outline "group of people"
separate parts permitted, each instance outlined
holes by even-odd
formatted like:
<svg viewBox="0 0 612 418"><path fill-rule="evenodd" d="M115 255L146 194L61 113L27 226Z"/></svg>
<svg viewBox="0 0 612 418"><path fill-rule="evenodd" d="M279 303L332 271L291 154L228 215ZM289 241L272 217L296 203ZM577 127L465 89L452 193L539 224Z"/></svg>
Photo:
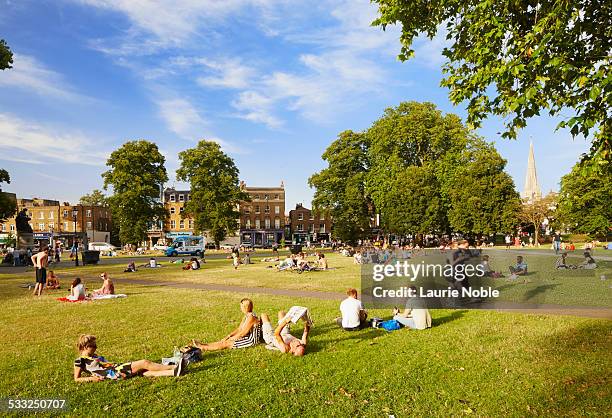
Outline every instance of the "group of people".
<svg viewBox="0 0 612 418"><path fill-rule="evenodd" d="M582 263L575 265L567 264L567 252L563 252L560 257L556 260L555 265L555 269L593 269L597 268L597 264L592 256L590 251L585 251L583 254L584 259Z"/></svg>
<svg viewBox="0 0 612 418"><path fill-rule="evenodd" d="M106 272L99 275L103 282L101 287L92 291L88 296L87 289L84 282L82 281L80 277L75 278L71 284L70 292L66 299L70 301L80 301L88 298L94 298L105 295L115 295L115 289L113 281Z"/></svg>
<svg viewBox="0 0 612 418"><path fill-rule="evenodd" d="M278 265L276 266L279 271L290 270L294 270L299 272L319 270L328 270L329 266L324 253L318 252L314 254L315 260L313 261L309 260L307 256L303 251L297 254L288 254L284 260L280 261Z"/></svg>

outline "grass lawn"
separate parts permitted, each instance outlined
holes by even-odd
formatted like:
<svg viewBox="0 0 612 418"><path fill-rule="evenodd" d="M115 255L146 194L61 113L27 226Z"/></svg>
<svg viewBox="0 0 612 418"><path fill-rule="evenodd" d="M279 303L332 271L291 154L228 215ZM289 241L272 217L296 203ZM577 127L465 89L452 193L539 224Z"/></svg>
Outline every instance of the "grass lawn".
<svg viewBox="0 0 612 418"><path fill-rule="evenodd" d="M331 323L338 312L338 302L254 294L250 295L152 286L121 285L118 291L129 295L126 299L66 305L54 299L67 293L59 290L35 300L27 290L18 287L24 276L0 276L0 299L4 308L0 311L0 398L66 398L69 403L68 412L73 415L112 415L301 416L442 416L549 415L597 416L610 415L612 327L611 321L568 317L473 311L433 310L434 328L424 331L402 330L390 333L372 329L348 334ZM273 312L296 303L311 307L315 322L306 356L300 359L267 350L263 347L209 354L180 378L135 378L127 381L77 384L72 381L72 363L77 354L73 344L81 332L98 335L99 353L114 361L145 359L158 360L171 354L173 346L185 344L193 337L208 341L221 338L241 320L237 302L245 295L254 298L256 312ZM224 260L212 262L201 272L184 272L188 280L204 280L247 285L243 270L256 272L258 286L291 287L303 282L314 288L341 290L353 283L350 272L355 268L345 259L332 257L333 264L342 267L336 271L301 275L274 273L257 264L234 272ZM179 280L183 273L170 266L129 276L154 280ZM79 268L79 275L95 275L103 266ZM388 311L373 311L370 315L389 316Z"/></svg>
<svg viewBox="0 0 612 418"><path fill-rule="evenodd" d="M253 264L241 267L237 270L231 269L231 260L223 259L209 259L207 263L202 265L202 270L183 272L182 266L169 263L170 259L163 257L156 258L165 266L159 269L140 268L136 273L123 273L126 264L121 263L110 265L58 269L57 274L66 278L65 285L78 273L92 288L100 282L98 276L101 271L107 271L112 277L156 281L218 284L249 287L263 287L313 291L344 292L347 287L361 288L360 266L354 264L352 258L344 257L337 254L328 254L329 265L336 269L323 272L307 272L302 274L286 271L277 273L273 262L262 262L260 255L252 258ZM610 307L612 303L612 261L598 261L599 268L592 270L554 270L555 257L533 254L525 257L529 267L529 274L524 278L528 281L511 281L505 278L484 280L483 285L499 289L501 293L500 299L531 304L536 303L556 304L572 306L591 306ZM492 267L508 276L508 266L515 263L516 255L511 252L499 251L489 251ZM442 259L434 253L422 258L427 262L438 262ZM576 255L569 255L568 264L577 264L583 260ZM607 280L600 280L603 274ZM143 258L142 265L148 261ZM33 273L29 277L32 282Z"/></svg>

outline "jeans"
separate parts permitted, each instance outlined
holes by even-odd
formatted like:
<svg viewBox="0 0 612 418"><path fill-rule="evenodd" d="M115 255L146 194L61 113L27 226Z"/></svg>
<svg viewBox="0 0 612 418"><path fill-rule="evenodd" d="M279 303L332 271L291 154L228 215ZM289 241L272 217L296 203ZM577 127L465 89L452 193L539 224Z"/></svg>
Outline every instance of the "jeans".
<svg viewBox="0 0 612 418"><path fill-rule="evenodd" d="M560 251L561 242L559 241L553 241L554 250L556 254Z"/></svg>
<svg viewBox="0 0 612 418"><path fill-rule="evenodd" d="M397 321L404 326L412 329L416 329L416 325L413 318L409 318L403 317L399 315L396 315L392 318Z"/></svg>

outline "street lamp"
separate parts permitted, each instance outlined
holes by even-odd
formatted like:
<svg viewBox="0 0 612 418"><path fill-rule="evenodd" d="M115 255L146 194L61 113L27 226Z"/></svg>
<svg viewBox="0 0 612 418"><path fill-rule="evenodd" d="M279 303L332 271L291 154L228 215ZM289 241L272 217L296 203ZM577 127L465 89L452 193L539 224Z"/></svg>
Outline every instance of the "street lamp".
<svg viewBox="0 0 612 418"><path fill-rule="evenodd" d="M75 266L79 266L78 255L77 233L76 229L77 223L78 210L77 209L73 209L72 216L73 214L74 232L73 246L75 250Z"/></svg>

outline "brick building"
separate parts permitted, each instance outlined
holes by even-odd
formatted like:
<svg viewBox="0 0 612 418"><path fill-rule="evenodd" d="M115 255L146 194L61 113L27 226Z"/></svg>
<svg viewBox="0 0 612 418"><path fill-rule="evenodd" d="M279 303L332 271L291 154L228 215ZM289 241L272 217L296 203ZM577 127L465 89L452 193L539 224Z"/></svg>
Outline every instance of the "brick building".
<svg viewBox="0 0 612 418"><path fill-rule="evenodd" d="M298 203L295 208L289 212L289 229L291 233L291 239L293 243L313 242L330 241L330 237L332 222L331 215L322 212L320 213L307 208L300 203Z"/></svg>
<svg viewBox="0 0 612 418"><path fill-rule="evenodd" d="M110 242L110 235L112 228L112 220L109 208L100 206L71 205L67 202L60 203L60 201L35 198L33 199L17 199L17 213L25 208L31 220L29 221L34 233L34 240L39 244L48 244L52 237L63 242L67 245L71 245L75 237L81 241L90 242ZM16 234L15 216L0 224L0 234Z"/></svg>
<svg viewBox="0 0 612 418"><path fill-rule="evenodd" d="M249 194L251 202L241 202L239 206L240 216L240 244L257 247L268 247L283 240L285 235L285 190L283 182L277 187L261 187L247 186L245 182L241 182L240 186L242 190Z"/></svg>

